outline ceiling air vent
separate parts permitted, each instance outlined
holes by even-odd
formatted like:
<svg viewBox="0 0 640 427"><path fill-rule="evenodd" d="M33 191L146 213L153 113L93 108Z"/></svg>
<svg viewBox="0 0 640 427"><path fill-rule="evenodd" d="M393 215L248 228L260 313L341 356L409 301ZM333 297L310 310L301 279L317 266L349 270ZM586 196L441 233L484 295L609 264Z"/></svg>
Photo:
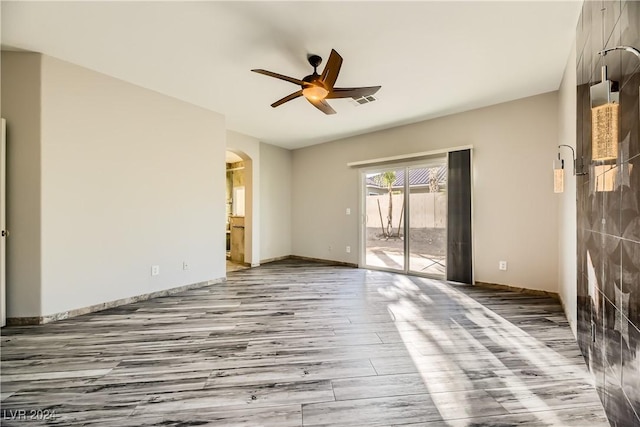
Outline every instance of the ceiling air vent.
<svg viewBox="0 0 640 427"><path fill-rule="evenodd" d="M367 95L369 96L365 96L358 98L352 98L352 103L357 106L373 102L377 100L377 98L371 95Z"/></svg>

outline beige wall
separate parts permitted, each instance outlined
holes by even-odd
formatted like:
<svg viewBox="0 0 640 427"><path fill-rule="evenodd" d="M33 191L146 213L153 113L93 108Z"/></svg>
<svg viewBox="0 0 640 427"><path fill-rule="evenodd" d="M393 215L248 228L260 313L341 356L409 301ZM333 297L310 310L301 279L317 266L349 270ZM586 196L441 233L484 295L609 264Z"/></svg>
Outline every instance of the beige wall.
<svg viewBox="0 0 640 427"><path fill-rule="evenodd" d="M564 193L556 195L558 199L558 290L574 335L577 336L577 245L576 178L573 174L571 149L564 147L561 150L562 157L565 161L565 178ZM576 129L577 118L576 107L577 103L576 94L577 81L576 76L576 49L574 44L569 57L559 91L558 126L558 144L567 144L575 149L577 140Z"/></svg>
<svg viewBox="0 0 640 427"><path fill-rule="evenodd" d="M260 221L261 229L261 260L269 260L291 255L291 221L292 217L291 200L292 174L292 158L291 151L261 142L260 147L261 169L260 179L262 192Z"/></svg>
<svg viewBox="0 0 640 427"><path fill-rule="evenodd" d="M31 53L2 52L2 115L7 121L7 226L11 234L7 241L7 284L7 317L30 317L39 316L42 307L41 288L41 261L40 244L41 228L40 224L41 186L40 99L41 55Z"/></svg>
<svg viewBox="0 0 640 427"><path fill-rule="evenodd" d="M359 261L359 251L345 252L345 246L359 248L359 170L345 166L349 162L468 145L473 145L473 203L475 280L557 292L557 261L558 257L556 199L552 190L551 164L556 154L558 107L557 93L554 92L472 111L300 149L293 151L293 182L292 193L293 221L293 253L297 255L355 263ZM498 271L499 260L509 261L509 271ZM345 208L351 208L352 215L345 215Z"/></svg>
<svg viewBox="0 0 640 427"><path fill-rule="evenodd" d="M42 89L40 150L41 168L32 162L30 166L41 173L41 261L36 252L27 254L20 264L14 256L17 252L11 249L9 264L15 269L42 267L42 306L37 314L23 303L10 306L10 317L48 315L128 297L218 278L225 277L224 249L225 145L224 118L220 115L92 71L42 55L41 76ZM12 182L17 187L9 199L9 205L16 204L30 183L22 179ZM151 276L151 265L160 265L160 276ZM4 110L12 110L16 104L3 99ZM19 288L21 284L10 279L9 290ZM23 79L19 76L14 76L5 88ZM32 116L33 111L21 111L21 116ZM14 138L14 144L23 144L23 139ZM183 270L183 262L188 262L189 270ZM30 296L37 300L38 292Z"/></svg>
<svg viewBox="0 0 640 427"><path fill-rule="evenodd" d="M250 136L232 131L226 130L226 149L240 155L243 159L245 166L244 172L245 194L245 261L253 266L259 265L260 258L260 180L256 178L260 176L260 144L259 140Z"/></svg>

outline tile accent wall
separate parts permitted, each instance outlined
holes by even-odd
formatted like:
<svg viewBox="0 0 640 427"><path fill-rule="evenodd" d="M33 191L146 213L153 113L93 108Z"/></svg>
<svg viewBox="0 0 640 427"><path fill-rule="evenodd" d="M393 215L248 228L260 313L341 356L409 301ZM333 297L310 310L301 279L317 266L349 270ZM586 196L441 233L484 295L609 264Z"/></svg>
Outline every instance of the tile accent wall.
<svg viewBox="0 0 640 427"><path fill-rule="evenodd" d="M588 174L577 179L578 267L578 339L580 347L594 376L599 394L612 426L640 425L640 147L639 141L640 115L639 109L640 59L628 52L616 51L603 58L596 53L606 47L629 45L640 49L640 1L585 1L577 29L577 151ZM591 162L591 117L589 87L601 80L601 65L608 65L609 79L618 82L620 93L620 111L619 154L615 161Z"/></svg>

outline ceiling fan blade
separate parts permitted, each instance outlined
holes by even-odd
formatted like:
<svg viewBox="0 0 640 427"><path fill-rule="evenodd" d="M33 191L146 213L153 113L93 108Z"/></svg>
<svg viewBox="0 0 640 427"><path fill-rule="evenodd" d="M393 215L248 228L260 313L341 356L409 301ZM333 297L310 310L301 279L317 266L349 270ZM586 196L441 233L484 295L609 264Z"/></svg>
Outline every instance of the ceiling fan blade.
<svg viewBox="0 0 640 427"><path fill-rule="evenodd" d="M343 59L333 48L323 71L320 80L324 83L327 88L331 89L334 85L339 74Z"/></svg>
<svg viewBox="0 0 640 427"><path fill-rule="evenodd" d="M307 98L308 101L317 108L323 112L328 115L332 114L336 114L336 111L324 100L311 100Z"/></svg>
<svg viewBox="0 0 640 427"><path fill-rule="evenodd" d="M373 87L345 88L333 88L327 96L328 99L345 98L354 98L354 99L375 94L382 86L375 86Z"/></svg>
<svg viewBox="0 0 640 427"><path fill-rule="evenodd" d="M298 91L293 93L279 100L272 104L270 105L274 108L298 97L302 96L302 89Z"/></svg>
<svg viewBox="0 0 640 427"><path fill-rule="evenodd" d="M276 73L261 69L253 69L250 71L255 72L261 74L290 82L299 85L304 86L307 84L306 83L299 79L294 78Z"/></svg>

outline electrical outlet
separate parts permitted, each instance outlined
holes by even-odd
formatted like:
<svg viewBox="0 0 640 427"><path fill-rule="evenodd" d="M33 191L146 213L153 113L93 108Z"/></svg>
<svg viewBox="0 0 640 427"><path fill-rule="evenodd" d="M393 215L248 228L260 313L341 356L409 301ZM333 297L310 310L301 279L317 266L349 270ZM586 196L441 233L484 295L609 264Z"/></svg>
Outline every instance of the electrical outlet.
<svg viewBox="0 0 640 427"><path fill-rule="evenodd" d="M156 276L160 274L160 270L159 265L153 265L151 268L151 274L152 276Z"/></svg>
<svg viewBox="0 0 640 427"><path fill-rule="evenodd" d="M506 271L507 269L507 261L499 261L499 270Z"/></svg>
<svg viewBox="0 0 640 427"><path fill-rule="evenodd" d="M350 246L346 246L346 253L350 253L351 252L351 248Z"/></svg>
<svg viewBox="0 0 640 427"><path fill-rule="evenodd" d="M328 251L331 252L332 251L332 247L330 244L328 247Z"/></svg>
<svg viewBox="0 0 640 427"><path fill-rule="evenodd" d="M346 208L346 215L350 215L351 214L351 210L350 208Z"/></svg>
<svg viewBox="0 0 640 427"><path fill-rule="evenodd" d="M185 260L183 263L183 270L189 270L189 265Z"/></svg>

